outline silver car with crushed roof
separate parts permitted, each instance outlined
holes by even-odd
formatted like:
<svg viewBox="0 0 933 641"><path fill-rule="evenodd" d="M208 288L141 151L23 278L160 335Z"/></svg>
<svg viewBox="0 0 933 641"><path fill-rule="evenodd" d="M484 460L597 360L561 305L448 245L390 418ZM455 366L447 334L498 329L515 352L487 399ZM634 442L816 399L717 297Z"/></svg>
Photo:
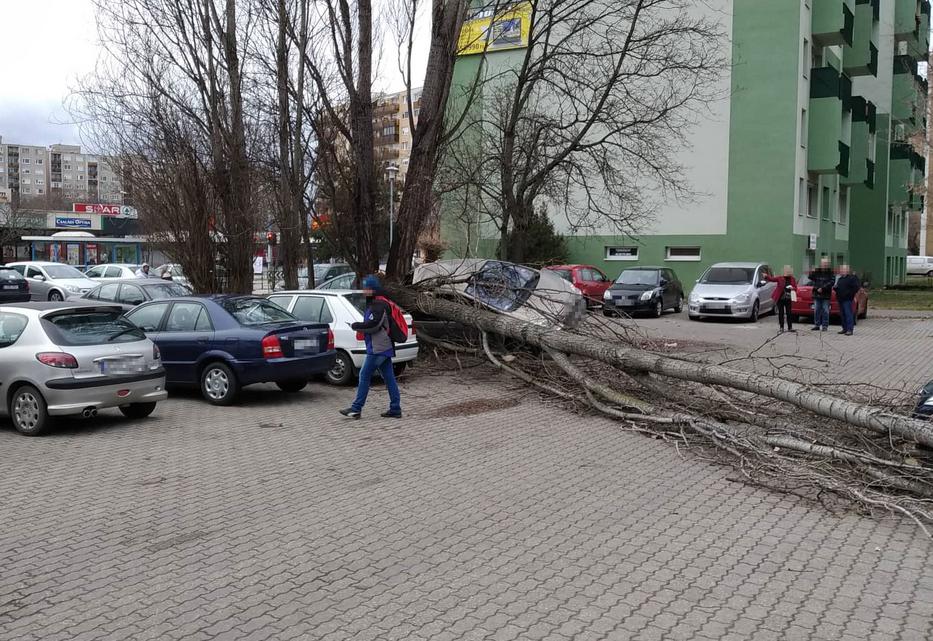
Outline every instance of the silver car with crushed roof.
<svg viewBox="0 0 933 641"><path fill-rule="evenodd" d="M0 414L8 414L17 430L26 435L39 435L48 428L51 417L73 415L91 418L101 409L116 407L128 418L143 418L152 413L158 401L165 400L165 373L158 348L143 332L124 317L119 306L88 303L20 303L0 306L0 400Z"/></svg>

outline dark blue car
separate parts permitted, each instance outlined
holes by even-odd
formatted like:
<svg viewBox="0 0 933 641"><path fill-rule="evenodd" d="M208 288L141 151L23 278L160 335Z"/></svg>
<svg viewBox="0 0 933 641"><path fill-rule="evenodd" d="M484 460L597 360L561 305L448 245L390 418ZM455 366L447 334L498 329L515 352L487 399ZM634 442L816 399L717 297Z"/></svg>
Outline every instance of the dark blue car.
<svg viewBox="0 0 933 641"><path fill-rule="evenodd" d="M273 381L285 392L297 392L305 387L309 379L330 369L336 357L332 333L327 324L304 323L264 298L249 296L171 297L142 304L125 315L160 348L168 385L199 385L204 397L215 405L230 405L242 386Z"/></svg>

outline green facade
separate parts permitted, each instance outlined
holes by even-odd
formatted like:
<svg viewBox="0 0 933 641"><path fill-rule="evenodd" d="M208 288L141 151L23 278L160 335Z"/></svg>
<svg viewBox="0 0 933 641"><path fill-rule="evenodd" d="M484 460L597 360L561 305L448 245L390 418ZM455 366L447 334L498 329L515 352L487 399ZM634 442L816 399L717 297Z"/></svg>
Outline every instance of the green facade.
<svg viewBox="0 0 933 641"><path fill-rule="evenodd" d="M764 260L777 269L788 263L798 274L827 255L836 263L846 261L875 285L900 282L904 276L906 215L923 205L912 187L922 179L923 159L906 151L895 139L900 131L912 132L925 127L926 82L915 71L929 44L929 3L919 0L848 0L812 0L809 29L802 30L801 3L785 1L735 0L731 2L731 56L727 185L697 185L706 190L721 189L725 194L726 216L725 234L574 235L568 238L572 262L597 265L613 278L623 269L637 265L661 265L674 269L685 284L694 281L712 262ZM496 232L488 229L469 230L442 211L442 231L454 255L495 255ZM481 56L458 59L452 96L474 78ZM521 61L524 51L488 54L488 64L501 68ZM607 260L607 247L638 247L638 260ZM671 258L669 248L699 248L700 259ZM893 23L895 33L884 33L880 26ZM815 49L812 61L805 59L809 47ZM468 108L482 109L481 97Z"/></svg>

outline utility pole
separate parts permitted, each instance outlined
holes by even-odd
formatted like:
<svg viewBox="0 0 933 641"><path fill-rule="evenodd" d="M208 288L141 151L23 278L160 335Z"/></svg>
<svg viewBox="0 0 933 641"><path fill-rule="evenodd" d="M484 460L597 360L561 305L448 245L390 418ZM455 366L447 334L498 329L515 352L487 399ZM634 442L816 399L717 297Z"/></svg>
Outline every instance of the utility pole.
<svg viewBox="0 0 933 641"><path fill-rule="evenodd" d="M388 174L390 196L389 199L389 244L390 252L393 243L394 229L394 190L396 175L400 169L396 165L391 164L386 167L387 176Z"/></svg>

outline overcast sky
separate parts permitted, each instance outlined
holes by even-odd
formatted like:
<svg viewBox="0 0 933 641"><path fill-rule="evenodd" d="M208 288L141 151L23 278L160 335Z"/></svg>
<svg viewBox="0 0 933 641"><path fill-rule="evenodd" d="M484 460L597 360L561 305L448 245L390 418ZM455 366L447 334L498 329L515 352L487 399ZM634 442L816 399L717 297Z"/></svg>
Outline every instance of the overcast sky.
<svg viewBox="0 0 933 641"><path fill-rule="evenodd" d="M93 71L99 52L95 13L91 0L0 0L0 18L6 62L0 65L0 135L4 142L47 146L54 143L81 144L80 133L63 107L63 103L70 89L79 86L81 78ZM399 90L402 86L395 59L396 53L389 43L385 43L376 90ZM423 73L427 52L428 24L420 27L415 59L416 76Z"/></svg>

